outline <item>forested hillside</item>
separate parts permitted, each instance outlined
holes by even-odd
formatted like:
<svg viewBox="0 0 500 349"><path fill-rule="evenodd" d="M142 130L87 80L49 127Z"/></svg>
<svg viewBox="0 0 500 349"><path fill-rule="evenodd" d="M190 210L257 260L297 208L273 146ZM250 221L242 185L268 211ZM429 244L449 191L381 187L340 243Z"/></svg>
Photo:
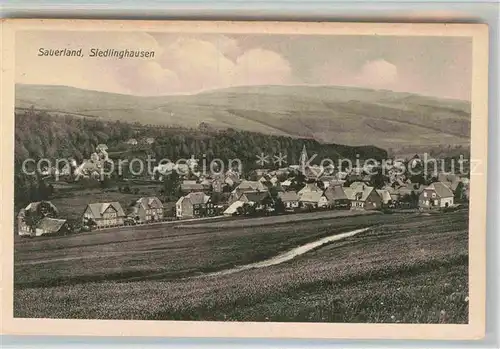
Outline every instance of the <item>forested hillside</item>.
<svg viewBox="0 0 500 349"><path fill-rule="evenodd" d="M148 126L117 121L107 121L63 115L55 116L29 107L26 111L17 112L15 118L15 145L16 191L17 197L27 199L33 195L33 187L44 191L45 186L38 177L24 175L20 169L24 159L31 158L35 160L46 158L50 160L74 158L78 163L89 158L99 144L107 144L109 156L111 160L139 158L144 160L148 155L157 160L167 159L173 162L193 156L198 159L206 159L207 163L216 158L227 164L230 160L239 159L243 166L243 170L247 172L259 166L256 162L257 156L263 153L271 157L280 153L286 156L286 161L281 167L298 163L301 150L305 144L310 156L317 155L311 163L318 164L324 157L336 161L340 159L372 158L379 159L385 158L388 154L385 150L371 146L354 147L335 144L323 144L311 139L301 139L284 136L276 136L231 129L214 130L202 124L197 129ZM138 145L130 145L125 142L132 138L138 140ZM155 139L152 144L140 143L145 138ZM269 162L269 167L279 167ZM36 195L30 199L37 199Z"/></svg>
<svg viewBox="0 0 500 349"><path fill-rule="evenodd" d="M16 114L15 147L16 164L28 157L38 159L43 157L51 159L60 158L74 158L78 161L88 158L98 144L103 143L108 146L110 155L117 154L147 152L158 159L167 158L173 161L192 156L201 157L204 153L207 159L217 158L224 160L239 158L245 166L252 167L258 154L263 152L271 155L281 152L287 155L288 163L296 163L304 144L311 154L318 154L317 159L328 157L332 159L345 158L355 159L357 153L360 158L384 158L387 154L385 150L371 146L354 147L335 144L323 144L311 139L300 139L289 137L268 135L231 129L222 130L175 128L150 126L152 127L115 121L111 122L70 116L57 117L31 109ZM142 145L132 146L125 143L129 138L140 140L145 137L154 138L154 143L146 146Z"/></svg>

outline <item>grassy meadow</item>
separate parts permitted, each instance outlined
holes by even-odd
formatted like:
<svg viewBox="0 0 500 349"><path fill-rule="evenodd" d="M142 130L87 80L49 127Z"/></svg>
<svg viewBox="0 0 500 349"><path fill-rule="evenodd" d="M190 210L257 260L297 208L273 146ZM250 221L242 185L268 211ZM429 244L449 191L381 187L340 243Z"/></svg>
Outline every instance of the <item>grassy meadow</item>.
<svg viewBox="0 0 500 349"><path fill-rule="evenodd" d="M468 323L468 212L463 210L441 214L379 214L350 217L331 217L319 216L315 219L286 221L271 217L245 220L239 225L234 221L213 222L205 224L171 224L123 228L66 237L17 241L15 247L15 280L14 307L15 317L182 320L341 322L458 323ZM282 264L225 275L209 276L204 274L266 259L322 237L353 230L370 226L368 231L321 247Z"/></svg>

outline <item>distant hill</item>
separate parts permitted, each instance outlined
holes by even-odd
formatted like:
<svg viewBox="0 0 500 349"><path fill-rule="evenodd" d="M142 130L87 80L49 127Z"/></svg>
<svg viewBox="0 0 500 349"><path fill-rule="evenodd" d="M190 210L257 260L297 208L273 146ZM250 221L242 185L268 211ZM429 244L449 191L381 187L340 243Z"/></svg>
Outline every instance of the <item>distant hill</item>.
<svg viewBox="0 0 500 349"><path fill-rule="evenodd" d="M239 87L209 91L193 95L181 95L146 97L124 95L86 90L62 86L16 85L16 109L32 107L48 111L51 115L66 114L110 120L118 120L143 124L164 125L197 128L201 123L214 129L231 128L261 133L315 139L321 142L351 145L373 145L385 148L396 148L400 146L454 144L467 145L470 141L470 102L440 99L412 94L380 90L326 86L263 86Z"/></svg>

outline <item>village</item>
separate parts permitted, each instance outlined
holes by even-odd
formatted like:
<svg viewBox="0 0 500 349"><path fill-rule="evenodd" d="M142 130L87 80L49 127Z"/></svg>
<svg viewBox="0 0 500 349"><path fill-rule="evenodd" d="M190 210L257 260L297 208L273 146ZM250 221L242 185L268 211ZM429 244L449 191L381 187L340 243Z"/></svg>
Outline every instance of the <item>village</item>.
<svg viewBox="0 0 500 349"><path fill-rule="evenodd" d="M468 202L469 178L442 172L427 180L422 175L417 182L412 182L412 177L399 170L404 166L417 167L422 161L417 154L405 162L394 161L387 171L387 176L368 174L380 164L372 164L334 172L308 163L309 156L304 145L298 164L276 169L257 168L244 179L236 169L229 169L222 174L208 175L193 175L193 167L186 165L181 169L176 165L155 167L153 177L161 180L175 172L178 179L178 197L170 208L157 195L140 197L130 205L116 201L100 202L88 202L81 216L79 224L70 224L67 218L59 214L59 209L52 202L47 200L30 203L17 213L17 233L21 236L64 235L84 231L99 230L114 227L140 225L184 220L223 219L289 214L330 210L341 210L378 211L386 213L398 211L422 211L439 212L453 209ZM72 171L79 177L97 178L102 159L107 159L107 147L101 144L96 147L96 153L92 154L91 159L71 169L63 169L65 173Z"/></svg>

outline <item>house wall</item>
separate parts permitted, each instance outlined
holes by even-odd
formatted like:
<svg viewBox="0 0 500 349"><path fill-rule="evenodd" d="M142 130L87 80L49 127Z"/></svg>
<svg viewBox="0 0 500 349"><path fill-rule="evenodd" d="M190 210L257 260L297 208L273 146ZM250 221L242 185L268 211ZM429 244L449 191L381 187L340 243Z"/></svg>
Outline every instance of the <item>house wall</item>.
<svg viewBox="0 0 500 349"><path fill-rule="evenodd" d="M440 201L440 207L445 207L453 205L454 201L454 198L452 197L448 197L446 198L441 198Z"/></svg>
<svg viewBox="0 0 500 349"><path fill-rule="evenodd" d="M145 208L141 205L138 209L137 214L139 217L139 222L141 223L145 223L149 222L162 220L164 215L164 209L162 208Z"/></svg>
<svg viewBox="0 0 500 349"><path fill-rule="evenodd" d="M367 210L381 209L382 207L382 200L378 194L375 190L372 190L372 191L365 201L364 209Z"/></svg>
<svg viewBox="0 0 500 349"><path fill-rule="evenodd" d="M318 203L318 207L324 207L328 206L328 201L326 197L324 196L322 196L319 201Z"/></svg>
<svg viewBox="0 0 500 349"><path fill-rule="evenodd" d="M40 236L44 235L48 233L47 231L39 228L36 228L35 231L35 236Z"/></svg>
<svg viewBox="0 0 500 349"><path fill-rule="evenodd" d="M318 206L318 202L304 201L300 201L300 205L305 208L317 208Z"/></svg>
<svg viewBox="0 0 500 349"><path fill-rule="evenodd" d="M35 232L35 236L50 235L54 235L58 234L67 227L64 225L63 225L60 230L56 231L51 231L38 228L36 228Z"/></svg>
<svg viewBox="0 0 500 349"><path fill-rule="evenodd" d="M101 224L103 224L106 226L118 225L120 224L120 220L118 216L117 212L114 208L110 206L104 211L103 215L103 219L101 220Z"/></svg>
<svg viewBox="0 0 500 349"><path fill-rule="evenodd" d="M350 200L346 199L340 199L338 200L334 200L330 203L330 207L335 208L349 208L351 204Z"/></svg>
<svg viewBox="0 0 500 349"><path fill-rule="evenodd" d="M86 218L89 219L93 219L96 223L97 228L101 228L105 227L123 225L124 223L124 216L118 216L117 211L111 206L103 213L102 217L97 218L93 216L92 211L88 207L83 215L82 220L83 222Z"/></svg>
<svg viewBox="0 0 500 349"><path fill-rule="evenodd" d="M141 205L138 205L137 211L137 215L139 218L139 222L142 223L146 221L146 212L145 208Z"/></svg>
<svg viewBox="0 0 500 349"><path fill-rule="evenodd" d="M148 208L144 210L144 215L143 222L147 222L156 221L163 219L163 208Z"/></svg>
<svg viewBox="0 0 500 349"><path fill-rule="evenodd" d="M212 190L215 192L222 192L222 185L221 181L217 180L214 180L212 183Z"/></svg>
<svg viewBox="0 0 500 349"><path fill-rule="evenodd" d="M433 190L429 190L425 189L419 196L419 207L424 208L441 207L440 199L437 195L437 193Z"/></svg>
<svg viewBox="0 0 500 349"><path fill-rule="evenodd" d="M205 205L202 204L192 205L192 216L195 217L201 217L204 213L204 211Z"/></svg>
<svg viewBox="0 0 500 349"><path fill-rule="evenodd" d="M92 219L96 220L91 211L90 208L87 208L84 213L82 217L82 223L84 223L86 219Z"/></svg>
<svg viewBox="0 0 500 349"><path fill-rule="evenodd" d="M215 209L213 204L210 200L205 206L205 215L208 216L214 216L215 214Z"/></svg>
<svg viewBox="0 0 500 349"><path fill-rule="evenodd" d="M192 218L194 217L193 210L193 205L189 202L190 201L185 199L183 200L182 200L181 204L176 206L176 211L178 219L179 218Z"/></svg>
<svg viewBox="0 0 500 349"><path fill-rule="evenodd" d="M18 235L24 236L25 235L31 235L31 232L29 226L24 222L22 218L18 218Z"/></svg>
<svg viewBox="0 0 500 349"><path fill-rule="evenodd" d="M356 200L352 200L351 203L351 209L355 210L358 209L364 209L364 204L366 204L362 201Z"/></svg>

